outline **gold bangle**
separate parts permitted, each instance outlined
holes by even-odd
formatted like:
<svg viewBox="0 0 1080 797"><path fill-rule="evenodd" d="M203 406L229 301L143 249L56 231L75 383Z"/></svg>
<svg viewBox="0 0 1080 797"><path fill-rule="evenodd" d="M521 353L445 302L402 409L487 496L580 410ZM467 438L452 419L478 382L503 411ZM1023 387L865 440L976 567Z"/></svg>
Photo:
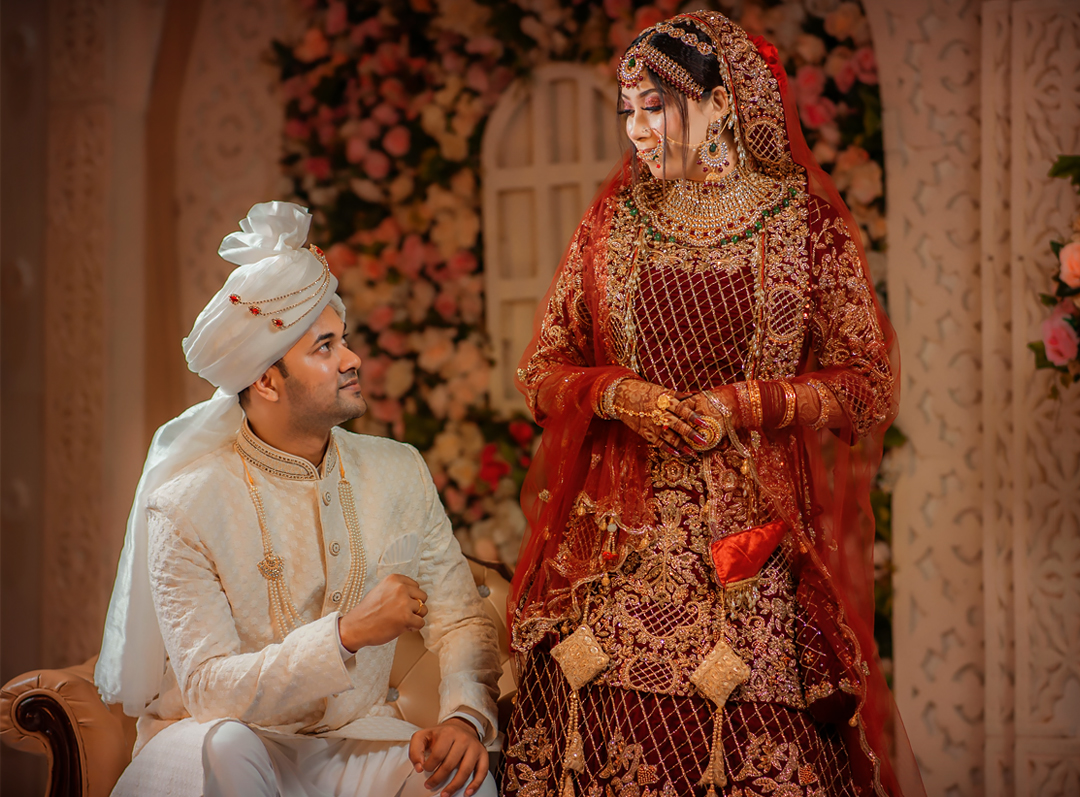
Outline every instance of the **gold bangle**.
<svg viewBox="0 0 1080 797"><path fill-rule="evenodd" d="M762 402L759 384L757 380L747 381L747 391L749 398L753 423L752 428L762 428L764 420Z"/></svg>
<svg viewBox="0 0 1080 797"><path fill-rule="evenodd" d="M815 431L819 431L827 425L829 419L830 409L828 392L824 384L820 381L816 379L811 379L806 381L815 391L818 394L820 407L818 417L810 427Z"/></svg>
<svg viewBox="0 0 1080 797"><path fill-rule="evenodd" d="M784 392L785 400L785 412L778 428L783 428L792 424L796 415L796 410L797 396L795 388L787 380L782 380L780 384Z"/></svg>
<svg viewBox="0 0 1080 797"><path fill-rule="evenodd" d="M625 375L615 378L605 389L602 394L600 405L597 414L601 417L608 420L616 420L618 417L616 413L616 408L614 403L616 391L621 384L632 377Z"/></svg>

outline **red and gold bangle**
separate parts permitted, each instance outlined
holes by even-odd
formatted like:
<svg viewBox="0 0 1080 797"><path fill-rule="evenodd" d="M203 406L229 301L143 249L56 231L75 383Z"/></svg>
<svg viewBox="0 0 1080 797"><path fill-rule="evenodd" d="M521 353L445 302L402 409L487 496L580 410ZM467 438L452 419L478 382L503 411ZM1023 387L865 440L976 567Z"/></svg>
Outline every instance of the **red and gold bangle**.
<svg viewBox="0 0 1080 797"><path fill-rule="evenodd" d="M747 390L751 409L752 425L755 428L762 428L764 424L764 415L760 387L757 380L752 380L747 383Z"/></svg>
<svg viewBox="0 0 1080 797"><path fill-rule="evenodd" d="M784 392L785 400L785 410L783 418L779 424L778 428L783 428L789 426L795 421L796 414L797 395L794 386L785 380L780 382L780 384Z"/></svg>

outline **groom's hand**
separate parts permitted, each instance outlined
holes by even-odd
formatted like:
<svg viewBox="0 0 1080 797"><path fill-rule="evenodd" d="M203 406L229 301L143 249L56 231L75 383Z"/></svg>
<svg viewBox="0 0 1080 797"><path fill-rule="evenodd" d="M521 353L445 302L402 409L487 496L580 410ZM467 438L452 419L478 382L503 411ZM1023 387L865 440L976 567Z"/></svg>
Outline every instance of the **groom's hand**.
<svg viewBox="0 0 1080 797"><path fill-rule="evenodd" d="M363 599L346 614L339 618L339 630L342 643L348 650L355 652L362 647L377 646L393 641L407 630L418 630L423 627L427 609L424 603L428 597L415 580L399 574L391 574L374 587Z"/></svg>
<svg viewBox="0 0 1080 797"><path fill-rule="evenodd" d="M409 748L409 757L418 773L424 771L432 773L424 785L433 791L457 769L456 776L442 789L441 797L449 797L469 782L465 797L470 797L479 789L487 774L489 765L488 754L472 725L461 718L453 717L434 727L419 731L412 736Z"/></svg>

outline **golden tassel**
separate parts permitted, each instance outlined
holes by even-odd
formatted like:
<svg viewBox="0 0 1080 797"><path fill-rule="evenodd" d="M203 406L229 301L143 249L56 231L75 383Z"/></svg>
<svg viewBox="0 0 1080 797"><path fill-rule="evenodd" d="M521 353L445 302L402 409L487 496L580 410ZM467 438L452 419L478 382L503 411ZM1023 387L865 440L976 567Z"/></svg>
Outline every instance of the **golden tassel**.
<svg viewBox="0 0 1080 797"><path fill-rule="evenodd" d="M584 772L584 758L583 741L578 726L579 700L576 689L570 696L570 707L566 735L567 744L563 762L564 770L568 773L572 771Z"/></svg>
<svg viewBox="0 0 1080 797"><path fill-rule="evenodd" d="M715 797L715 785L725 787L728 783L724 765L724 755L721 732L722 730L723 708L719 707L714 716L714 729L709 761L701 779L698 784L708 786L707 797Z"/></svg>
<svg viewBox="0 0 1080 797"><path fill-rule="evenodd" d="M565 772L564 777L563 785L560 791L560 797L575 797L575 792L573 782L573 775L569 772Z"/></svg>

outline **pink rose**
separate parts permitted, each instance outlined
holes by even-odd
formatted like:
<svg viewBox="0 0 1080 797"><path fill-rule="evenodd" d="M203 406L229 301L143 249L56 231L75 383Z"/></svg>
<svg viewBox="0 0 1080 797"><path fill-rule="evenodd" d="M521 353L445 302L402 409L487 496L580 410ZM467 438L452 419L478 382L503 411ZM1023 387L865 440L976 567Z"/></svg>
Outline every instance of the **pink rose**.
<svg viewBox="0 0 1080 797"><path fill-rule="evenodd" d="M387 155L381 152L372 150L363 159L363 170L370 179L375 180L382 180L389 174L391 167L391 162Z"/></svg>
<svg viewBox="0 0 1080 797"><path fill-rule="evenodd" d="M411 137L408 129L402 126L396 126L389 131L384 137L382 143L383 149L392 156L397 157L402 157L408 153L411 145Z"/></svg>
<svg viewBox="0 0 1080 797"><path fill-rule="evenodd" d="M395 78L388 78L379 86L379 92L384 99L393 106L400 108L407 107L409 100L409 96L403 83L399 80Z"/></svg>
<svg viewBox="0 0 1080 797"><path fill-rule="evenodd" d="M352 136L347 140L345 154L348 162L355 164L361 162L367 155L370 151L366 140L359 136Z"/></svg>
<svg viewBox="0 0 1080 797"><path fill-rule="evenodd" d="M634 17L634 28L636 33L640 33L643 30L663 21L667 15L657 8L652 6L644 6L636 10Z"/></svg>
<svg viewBox="0 0 1080 797"><path fill-rule="evenodd" d="M1060 279L1066 284L1073 288L1080 287L1080 242L1074 241L1062 247L1059 253L1060 271Z"/></svg>
<svg viewBox="0 0 1080 797"><path fill-rule="evenodd" d="M631 0L603 0L603 8L608 17L613 20L628 15L632 6Z"/></svg>
<svg viewBox="0 0 1080 797"><path fill-rule="evenodd" d="M394 71L398 66L402 58L402 49L400 45L392 42L382 42L375 51L374 68L375 72L380 75L386 75Z"/></svg>
<svg viewBox="0 0 1080 797"><path fill-rule="evenodd" d="M356 253L346 244L338 242L334 244L326 251L325 255L330 269L334 276L338 277L346 270L356 265L357 261Z"/></svg>
<svg viewBox="0 0 1080 797"><path fill-rule="evenodd" d="M835 120L837 110L835 105L828 97L819 97L816 101L802 105L799 109L803 124L812 129L816 129Z"/></svg>
<svg viewBox="0 0 1080 797"><path fill-rule="evenodd" d="M1074 327L1066 319L1071 311L1071 303L1061 302L1057 306L1051 316L1042 322L1042 335L1048 360L1058 366L1067 366L1070 361L1077 359L1080 339Z"/></svg>
<svg viewBox="0 0 1080 797"><path fill-rule="evenodd" d="M424 260L424 243L418 235L412 234L407 237L402 246L396 266L399 271L408 277L414 279L419 276Z"/></svg>
<svg viewBox="0 0 1080 797"><path fill-rule="evenodd" d="M825 45L821 38L811 34L803 33L798 36L795 45L795 53L805 61L811 64L817 64L822 62L826 55L826 50Z"/></svg>
<svg viewBox="0 0 1080 797"><path fill-rule="evenodd" d="M455 487L447 487L442 494L447 509L450 513L459 514L465 511L467 504L466 495Z"/></svg>
<svg viewBox="0 0 1080 797"><path fill-rule="evenodd" d="M360 377L362 392L369 396L384 395L386 374L391 364L391 360L384 356L366 358L360 370Z"/></svg>
<svg viewBox="0 0 1080 797"><path fill-rule="evenodd" d="M386 329L392 323L394 314L394 308L388 305L379 305L370 312L367 321L367 325L373 332L380 332Z"/></svg>
<svg viewBox="0 0 1080 797"><path fill-rule="evenodd" d="M323 123L318 128L318 138L321 145L328 148L334 140L337 134L337 127L331 123Z"/></svg>
<svg viewBox="0 0 1080 797"><path fill-rule="evenodd" d="M502 50L502 45L499 40L491 36L483 35L472 38L467 42L465 47L466 51L472 54L483 55L491 54Z"/></svg>
<svg viewBox="0 0 1080 797"><path fill-rule="evenodd" d="M328 35L335 36L345 32L348 26L348 14L346 4L340 0L336 0L328 5L325 21L325 28Z"/></svg>
<svg viewBox="0 0 1080 797"><path fill-rule="evenodd" d="M382 126L373 119L368 118L360 121L356 127L356 132L357 136L369 141L379 136L382 130Z"/></svg>
<svg viewBox="0 0 1080 797"><path fill-rule="evenodd" d="M302 62L309 63L326 57L329 52L329 45L322 31L316 28L310 28L304 35L300 43L294 50L295 57Z"/></svg>
<svg viewBox="0 0 1080 797"><path fill-rule="evenodd" d="M861 164L869 160L869 153L864 149L855 145L850 145L841 152L837 158L834 173L834 178L837 173L850 171Z"/></svg>
<svg viewBox="0 0 1080 797"><path fill-rule="evenodd" d="M629 25L622 21L616 21L611 24L608 31L608 38L610 46L614 49L616 54L612 58L617 62L621 59L621 54L627 49L634 39L636 34Z"/></svg>
<svg viewBox="0 0 1080 797"><path fill-rule="evenodd" d="M457 302L451 294L445 292L441 292L436 299L434 303L434 308L445 320L449 321L456 315L457 309Z"/></svg>
<svg viewBox="0 0 1080 797"><path fill-rule="evenodd" d="M385 265L381 259L368 254L362 254L359 259L359 263L360 273L367 279L373 282L381 281L385 277L386 273Z"/></svg>
<svg viewBox="0 0 1080 797"><path fill-rule="evenodd" d="M488 71L479 63L475 63L467 69L466 78L466 86L479 94L484 94L489 90L490 84Z"/></svg>
<svg viewBox="0 0 1080 797"><path fill-rule="evenodd" d="M863 20L862 10L858 4L853 2L843 2L833 11L825 17L824 26L827 33L835 38L840 40L850 37Z"/></svg>
<svg viewBox="0 0 1080 797"><path fill-rule="evenodd" d="M451 257L447 263L447 270L449 278L456 278L470 274L477 268L478 264L476 256L471 252L467 250L460 250Z"/></svg>
<svg viewBox="0 0 1080 797"><path fill-rule="evenodd" d="M287 121L285 127L285 133L288 137L301 140L306 140L310 133L310 126L302 120L294 118Z"/></svg>
<svg viewBox="0 0 1080 797"><path fill-rule="evenodd" d="M305 159L304 164L305 171L317 180L327 180L331 175L331 166L329 158L318 156Z"/></svg>
<svg viewBox="0 0 1080 797"><path fill-rule="evenodd" d="M402 418L403 410L401 403L393 399L385 399L371 402L371 409L373 417L377 420L387 423L393 424Z"/></svg>
<svg viewBox="0 0 1080 797"><path fill-rule="evenodd" d="M393 216L388 216L381 221L374 231L376 240L383 243L392 244L396 243L400 238L402 234L401 228Z"/></svg>
<svg viewBox="0 0 1080 797"><path fill-rule="evenodd" d="M387 329L380 334L377 340L379 347L391 355L399 358L408 352L408 337L402 333L392 329Z"/></svg>
<svg viewBox="0 0 1080 797"><path fill-rule="evenodd" d="M855 75L860 82L869 85L876 85L878 82L878 69L874 52L871 47L862 47L855 51L855 52L850 64L853 68Z"/></svg>
<svg viewBox="0 0 1080 797"><path fill-rule="evenodd" d="M399 121L400 117L397 111L387 103L382 103L373 109L370 117L384 126L390 126L395 124Z"/></svg>
<svg viewBox="0 0 1080 797"><path fill-rule="evenodd" d="M825 87L826 75L820 67L804 64L798 68L795 77L795 89L797 98L800 104L814 102L822 93Z"/></svg>

